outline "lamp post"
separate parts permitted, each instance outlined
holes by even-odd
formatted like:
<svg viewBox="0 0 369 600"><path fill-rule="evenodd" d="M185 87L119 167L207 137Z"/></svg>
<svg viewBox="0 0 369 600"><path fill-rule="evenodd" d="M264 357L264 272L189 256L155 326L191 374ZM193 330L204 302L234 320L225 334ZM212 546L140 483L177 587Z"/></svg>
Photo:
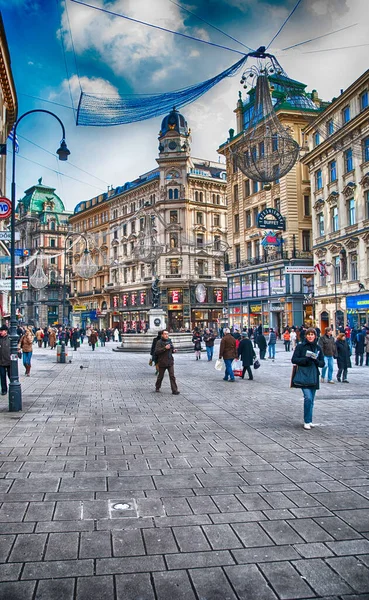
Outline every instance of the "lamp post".
<svg viewBox="0 0 369 600"><path fill-rule="evenodd" d="M87 279L94 276L98 270L99 267L92 261L88 247L88 242L87 238L84 234L76 232L70 232L65 236L64 255L64 263L63 286L62 311L62 321L64 326L65 313L66 297L66 268L67 240L72 237L76 237L84 239L85 244L85 249L79 263L76 267L77 274L82 278Z"/></svg>
<svg viewBox="0 0 369 600"><path fill-rule="evenodd" d="M65 142L65 129L63 124L59 117L52 112L42 109L35 109L27 112L20 116L16 122L13 129L12 150L12 167L11 200L12 209L11 218L11 241L10 245L11 263L11 295L10 328L10 350L11 358L10 373L9 396L9 412L16 412L22 410L22 402L21 385L19 380L18 361L17 352L18 342L16 312L15 273L15 219L16 197L15 165L16 153L16 138L17 128L20 122L28 115L34 113L45 113L51 115L60 123L62 130L62 138L59 149L55 152L61 161L66 161L70 153Z"/></svg>

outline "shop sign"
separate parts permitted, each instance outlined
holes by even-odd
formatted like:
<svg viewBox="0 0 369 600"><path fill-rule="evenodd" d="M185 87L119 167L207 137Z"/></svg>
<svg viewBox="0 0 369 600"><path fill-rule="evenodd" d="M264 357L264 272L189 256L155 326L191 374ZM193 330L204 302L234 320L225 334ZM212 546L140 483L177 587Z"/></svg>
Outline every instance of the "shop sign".
<svg viewBox="0 0 369 600"><path fill-rule="evenodd" d="M136 306L137 304L137 295L134 291L132 294L131 292L131 304L132 306Z"/></svg>
<svg viewBox="0 0 369 600"><path fill-rule="evenodd" d="M172 298L172 302L175 304L179 302L179 292L178 290L174 290L171 292Z"/></svg>
<svg viewBox="0 0 369 600"><path fill-rule="evenodd" d="M0 290L3 291L10 291L11 289L11 280L9 279L0 279ZM22 280L20 279L16 279L15 282L15 290L18 291L22 290Z"/></svg>
<svg viewBox="0 0 369 600"><path fill-rule="evenodd" d="M369 309L369 294L365 294L367 295L351 296L347 296L346 299L346 305L347 309L351 309L362 310Z"/></svg>
<svg viewBox="0 0 369 600"><path fill-rule="evenodd" d="M123 294L123 295L122 299L123 297L122 303L123 301L123 306L126 307L128 303L128 296L127 294Z"/></svg>
<svg viewBox="0 0 369 600"><path fill-rule="evenodd" d="M285 220L282 216L279 211L274 208L266 208L258 214L257 223L257 227L261 229L275 229L285 231ZM267 217L273 217L272 219Z"/></svg>
<svg viewBox="0 0 369 600"><path fill-rule="evenodd" d="M87 310L87 306L85 305L75 305L73 308L74 311L85 311Z"/></svg>
<svg viewBox="0 0 369 600"><path fill-rule="evenodd" d="M136 329L136 321L131 321L131 329Z"/></svg>
<svg viewBox="0 0 369 600"><path fill-rule="evenodd" d="M128 324L126 320L124 321L123 322L123 329L124 333L126 333L128 328Z"/></svg>
<svg viewBox="0 0 369 600"><path fill-rule="evenodd" d="M141 330L145 330L145 327L146 325L144 320L140 320L140 326Z"/></svg>
<svg viewBox="0 0 369 600"><path fill-rule="evenodd" d="M223 303L223 290L221 289L216 289L218 290L214 290L214 298L216 303Z"/></svg>
<svg viewBox="0 0 369 600"><path fill-rule="evenodd" d="M313 266L295 266L287 265L289 266L285 266L285 274L314 274L315 272L315 267Z"/></svg>
<svg viewBox="0 0 369 600"><path fill-rule="evenodd" d="M168 306L168 310L182 310L183 306L182 304L169 304Z"/></svg>
<svg viewBox="0 0 369 600"><path fill-rule="evenodd" d="M273 312L281 312L285 309L284 308L281 304L272 304L270 307L270 311Z"/></svg>
<svg viewBox="0 0 369 600"><path fill-rule="evenodd" d="M113 296L113 307L116 308L118 307L119 297L120 296Z"/></svg>
<svg viewBox="0 0 369 600"><path fill-rule="evenodd" d="M146 293L144 292L140 292L140 305L145 305L146 297Z"/></svg>
<svg viewBox="0 0 369 600"><path fill-rule="evenodd" d="M281 238L278 237L278 234L274 233L270 230L264 237L262 241L261 242L262 247L273 246L279 247L280 246L282 242Z"/></svg>
<svg viewBox="0 0 369 600"><path fill-rule="evenodd" d="M262 309L261 304L250 304L250 312L253 313L261 313L262 311Z"/></svg>
<svg viewBox="0 0 369 600"><path fill-rule="evenodd" d="M272 288L272 294L283 294L285 293L285 289L284 286L276 286Z"/></svg>

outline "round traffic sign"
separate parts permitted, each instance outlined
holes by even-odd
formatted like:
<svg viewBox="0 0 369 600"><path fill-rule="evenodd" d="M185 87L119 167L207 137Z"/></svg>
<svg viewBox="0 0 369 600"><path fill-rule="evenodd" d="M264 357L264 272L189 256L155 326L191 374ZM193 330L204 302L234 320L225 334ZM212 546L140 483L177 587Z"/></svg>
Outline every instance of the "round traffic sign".
<svg viewBox="0 0 369 600"><path fill-rule="evenodd" d="M8 198L4 197L0 197L0 219L4 219L8 218L11 214L12 210L11 209L11 202Z"/></svg>

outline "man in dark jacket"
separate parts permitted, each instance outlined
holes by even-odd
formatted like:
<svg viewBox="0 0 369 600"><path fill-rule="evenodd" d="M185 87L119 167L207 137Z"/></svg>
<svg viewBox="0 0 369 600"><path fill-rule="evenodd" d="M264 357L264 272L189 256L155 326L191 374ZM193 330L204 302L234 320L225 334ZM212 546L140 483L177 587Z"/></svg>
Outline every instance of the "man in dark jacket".
<svg viewBox="0 0 369 600"><path fill-rule="evenodd" d="M155 349L155 353L157 360L157 364L159 372L156 383L156 392L159 392L166 369L169 375L172 394L177 395L181 392L178 391L176 380L174 373L174 361L173 354L175 351L172 343L169 337L168 331L164 330L161 335L161 339L157 343Z"/></svg>
<svg viewBox="0 0 369 600"><path fill-rule="evenodd" d="M7 374L10 380L10 366L11 362L10 357L10 339L8 335L8 326L4 325L0 327L0 369L1 391L1 395L6 395L8 390L7 387Z"/></svg>
<svg viewBox="0 0 369 600"><path fill-rule="evenodd" d="M273 328L270 328L269 332L268 343L268 357L274 361L275 357L275 351L277 339L276 333L274 332Z"/></svg>
<svg viewBox="0 0 369 600"><path fill-rule="evenodd" d="M356 339L355 350L355 365L358 366L363 366L364 352L365 344L366 330L364 329L357 333Z"/></svg>
<svg viewBox="0 0 369 600"><path fill-rule="evenodd" d="M219 352L219 359L224 359L225 367L225 372L224 381L228 381L229 376L229 381L234 382L235 378L232 368L232 362L237 356L236 340L232 335L229 328L224 328L224 336L221 341Z"/></svg>
<svg viewBox="0 0 369 600"><path fill-rule="evenodd" d="M337 355L337 350L336 346L335 341L332 335L332 328L326 327L324 335L320 337L318 343L321 348L324 358L325 365L321 373L321 381L324 382L326 373L328 368L328 383L334 384L333 377L334 359Z"/></svg>
<svg viewBox="0 0 369 600"><path fill-rule="evenodd" d="M251 340L247 338L247 333L243 331L242 335L242 339L238 348L238 356L242 359L243 369L242 378L243 380L246 372L248 372L249 380L253 380L253 376L251 368L256 357L256 356Z"/></svg>
<svg viewBox="0 0 369 600"><path fill-rule="evenodd" d="M256 343L259 348L260 355L260 359L262 360L266 360L265 356L266 352L267 346L266 338L265 337L261 330L261 332L257 334L256 339Z"/></svg>
<svg viewBox="0 0 369 600"><path fill-rule="evenodd" d="M203 336L203 340L205 343L208 361L212 361L214 349L214 342L216 338L216 336L213 332L213 331L207 328Z"/></svg>

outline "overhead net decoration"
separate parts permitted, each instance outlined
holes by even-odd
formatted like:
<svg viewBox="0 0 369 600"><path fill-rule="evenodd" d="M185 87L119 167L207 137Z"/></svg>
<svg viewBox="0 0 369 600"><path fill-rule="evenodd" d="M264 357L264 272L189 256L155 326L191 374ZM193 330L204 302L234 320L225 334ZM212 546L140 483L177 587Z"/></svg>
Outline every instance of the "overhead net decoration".
<svg viewBox="0 0 369 600"><path fill-rule="evenodd" d="M135 95L111 96L99 94L91 94L81 91L77 114L77 125L86 126L109 126L126 124L148 119L165 114L175 106L179 108L196 100L225 78L235 75L248 59L246 54L236 63L221 73L201 83L171 92L151 95Z"/></svg>

